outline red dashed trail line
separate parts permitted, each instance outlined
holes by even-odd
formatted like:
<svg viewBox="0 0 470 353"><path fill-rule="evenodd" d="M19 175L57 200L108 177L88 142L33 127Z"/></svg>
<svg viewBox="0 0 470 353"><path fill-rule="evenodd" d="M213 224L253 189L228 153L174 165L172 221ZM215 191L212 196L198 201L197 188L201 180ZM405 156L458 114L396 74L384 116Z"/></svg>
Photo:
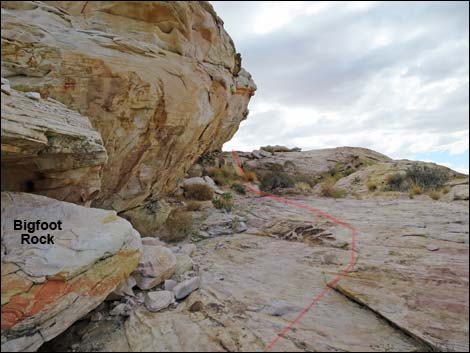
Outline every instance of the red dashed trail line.
<svg viewBox="0 0 470 353"><path fill-rule="evenodd" d="M308 206L280 197L268 193L262 192L254 188L249 184L248 179L241 165L239 158L235 151L232 151L232 155L238 170L238 173L243 177L247 189L260 196L267 198L302 209L329 220L350 230L352 238L351 247L351 259L349 264L331 281L327 285L320 294L317 295L308 306L303 309L294 320L293 320L272 340L267 347L267 351L271 350L278 342L282 338L290 331L295 324L301 320L303 316L327 294L353 267L355 262L355 247L357 230L349 224L321 210Z"/></svg>

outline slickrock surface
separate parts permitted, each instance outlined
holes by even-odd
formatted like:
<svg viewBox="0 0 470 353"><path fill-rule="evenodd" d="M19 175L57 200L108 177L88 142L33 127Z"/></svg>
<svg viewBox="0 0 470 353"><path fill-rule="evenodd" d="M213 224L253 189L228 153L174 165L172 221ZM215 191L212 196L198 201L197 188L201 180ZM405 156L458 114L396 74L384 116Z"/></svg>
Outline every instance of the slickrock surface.
<svg viewBox="0 0 470 353"><path fill-rule="evenodd" d="M42 97L50 97L89 117L93 125L101 134L109 158L101 173L101 190L93 206L121 211L127 210L171 192L186 170L204 153L214 149L220 149L223 143L231 138L248 114L247 105L256 88L250 76L240 65L240 56L236 52L233 42L223 28L223 23L208 2L160 2L80 1L22 2L4 1L2 5L2 75L9 80L12 88L39 92Z"/></svg>
<svg viewBox="0 0 470 353"><path fill-rule="evenodd" d="M101 185L99 173L108 158L100 134L93 129L88 118L73 111L56 101L49 99L31 100L25 93L12 89L9 94L1 93L1 134L2 190L24 191L33 192L57 199L83 204L88 204L96 197Z"/></svg>
<svg viewBox="0 0 470 353"><path fill-rule="evenodd" d="M80 323L43 348L52 350L117 351L125 347L131 351L195 351L265 351L269 343L326 287L327 283L345 268L351 259L351 234L347 229L288 205L257 197L237 197L237 212L247 219L247 233L221 236L199 242L194 261L198 268L201 281L200 288L175 308L153 314L141 306L127 318ZM302 197L296 201L325 211L357 227L356 262L353 269L324 297L274 346L273 351L393 351L468 350L469 279L468 204L407 200L387 201L350 199L337 201ZM104 333L111 330L114 340ZM429 245L439 249L430 252Z"/></svg>
<svg viewBox="0 0 470 353"><path fill-rule="evenodd" d="M338 163L349 165L356 168L362 167L370 163L392 161L389 157L374 151L365 148L345 147L334 148L313 150L309 151L279 152L272 153L261 150L250 153L244 152L238 154L245 167L259 171L267 171L272 170L274 166L282 169L289 174L294 174L299 173L312 176L316 176L326 172ZM227 157L231 160L231 154Z"/></svg>
<svg viewBox="0 0 470 353"><path fill-rule="evenodd" d="M127 221L117 216L115 212L88 208L31 194L3 192L1 197L2 211L2 225L1 242L2 260L1 313L2 333L1 337L2 351L36 351L42 343L53 338L65 330L74 322L98 306L136 267L141 253L141 245L140 236ZM21 244L21 230L13 230L14 219L32 221L62 221L62 230L37 231L34 235L51 234L54 238L54 244Z"/></svg>

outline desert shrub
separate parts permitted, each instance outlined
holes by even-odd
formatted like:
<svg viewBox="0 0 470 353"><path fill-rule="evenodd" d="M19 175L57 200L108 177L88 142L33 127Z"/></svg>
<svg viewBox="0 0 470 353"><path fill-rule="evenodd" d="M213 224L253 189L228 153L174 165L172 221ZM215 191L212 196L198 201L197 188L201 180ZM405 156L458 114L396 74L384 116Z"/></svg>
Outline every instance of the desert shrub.
<svg viewBox="0 0 470 353"><path fill-rule="evenodd" d="M445 186L442 190L443 194L448 194L451 190L452 189L448 186Z"/></svg>
<svg viewBox="0 0 470 353"><path fill-rule="evenodd" d="M358 184L361 182L361 178L359 176L355 176L353 180L353 183Z"/></svg>
<svg viewBox="0 0 470 353"><path fill-rule="evenodd" d="M312 189L315 185L317 185L319 181L321 178L321 176L313 176L306 174L297 173L292 177L296 184L297 183L305 183L309 185Z"/></svg>
<svg viewBox="0 0 470 353"><path fill-rule="evenodd" d="M204 184L192 184L185 187L185 192L184 194L186 198L193 199L201 201L205 201L210 200L213 198L213 191L208 185Z"/></svg>
<svg viewBox="0 0 470 353"><path fill-rule="evenodd" d="M247 181L255 183L258 181L257 174L253 171L249 170L245 170L245 176Z"/></svg>
<svg viewBox="0 0 470 353"><path fill-rule="evenodd" d="M416 184L412 184L410 188L410 193L413 195L421 195L423 193L423 189L420 185Z"/></svg>
<svg viewBox="0 0 470 353"><path fill-rule="evenodd" d="M295 189L303 193L308 193L312 191L312 189L308 183L302 182L297 182L299 183L295 183Z"/></svg>
<svg viewBox="0 0 470 353"><path fill-rule="evenodd" d="M243 182L242 178L237 172L234 166L230 165L225 165L219 168L211 168L208 173L211 178L219 185L224 186L230 186L236 182Z"/></svg>
<svg viewBox="0 0 470 353"><path fill-rule="evenodd" d="M188 201L186 205L186 211L200 211L202 208L201 204L199 202L195 201Z"/></svg>
<svg viewBox="0 0 470 353"><path fill-rule="evenodd" d="M287 188L294 187L295 184L293 179L287 174L283 172L267 172L262 177L260 186L261 190L266 191L272 191L279 188Z"/></svg>
<svg viewBox="0 0 470 353"><path fill-rule="evenodd" d="M227 211L231 211L233 209L234 205L233 195L230 193L224 193L221 195L216 197L212 202L215 208L219 209L223 209Z"/></svg>
<svg viewBox="0 0 470 353"><path fill-rule="evenodd" d="M441 196L439 192L435 190L431 190L427 193L430 198L434 200L439 200Z"/></svg>
<svg viewBox="0 0 470 353"><path fill-rule="evenodd" d="M387 185L387 190L392 191L403 191L407 188L408 184L407 179L405 174L398 172L387 175L385 182Z"/></svg>
<svg viewBox="0 0 470 353"><path fill-rule="evenodd" d="M378 186L377 183L372 181L368 181L367 184L367 186L368 190L372 192L377 190Z"/></svg>
<svg viewBox="0 0 470 353"><path fill-rule="evenodd" d="M412 183L418 185L425 190L438 189L443 187L445 183L448 179L447 173L443 170L437 167L431 167L427 165L421 165L415 162L412 166L407 169L406 175Z"/></svg>
<svg viewBox="0 0 470 353"><path fill-rule="evenodd" d="M176 242L181 241L187 238L193 231L193 227L192 216L187 212L183 210L179 209L174 209L169 215L165 223L168 234L163 240L170 242Z"/></svg>
<svg viewBox="0 0 470 353"><path fill-rule="evenodd" d="M346 196L346 191L342 189L335 187L335 185L336 181L334 177L330 177L323 181L321 185L321 195L325 197L341 198Z"/></svg>
<svg viewBox="0 0 470 353"><path fill-rule="evenodd" d="M240 183L235 183L232 185L232 189L241 194L246 194L246 188L244 184Z"/></svg>

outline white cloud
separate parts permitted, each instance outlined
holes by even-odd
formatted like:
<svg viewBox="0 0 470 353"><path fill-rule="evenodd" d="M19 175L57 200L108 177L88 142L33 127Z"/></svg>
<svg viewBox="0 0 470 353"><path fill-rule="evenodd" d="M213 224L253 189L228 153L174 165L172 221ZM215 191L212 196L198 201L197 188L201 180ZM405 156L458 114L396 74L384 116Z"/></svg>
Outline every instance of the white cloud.
<svg viewBox="0 0 470 353"><path fill-rule="evenodd" d="M225 145L225 149L251 150L266 144L280 144L310 148L334 147L343 145L368 147L396 158L409 158L420 153L441 152L450 156L468 152L469 146L469 7L468 3L448 2L412 2L408 3L368 2L296 2L224 2L215 4L216 11L224 20L227 28L243 58L243 64L252 75L258 86L258 91L250 104L250 115L233 139ZM464 171L469 165L456 166Z"/></svg>

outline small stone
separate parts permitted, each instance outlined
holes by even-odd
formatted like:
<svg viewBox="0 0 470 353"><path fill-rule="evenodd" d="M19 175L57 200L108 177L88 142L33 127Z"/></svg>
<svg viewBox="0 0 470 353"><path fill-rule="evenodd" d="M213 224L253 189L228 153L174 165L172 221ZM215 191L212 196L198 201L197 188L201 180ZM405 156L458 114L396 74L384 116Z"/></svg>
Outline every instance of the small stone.
<svg viewBox="0 0 470 353"><path fill-rule="evenodd" d="M177 262L175 275L179 276L193 269L193 263L191 259L188 255L182 254L184 255L178 255L176 256Z"/></svg>
<svg viewBox="0 0 470 353"><path fill-rule="evenodd" d="M177 263L175 255L167 248L158 246L143 245L143 253L137 268L132 276L134 277L139 288L144 290L152 288L160 284L165 280L170 278L175 272Z"/></svg>
<svg viewBox="0 0 470 353"><path fill-rule="evenodd" d="M2 92L8 95L11 95L11 89L10 84L8 80L2 77L1 80L1 92Z"/></svg>
<svg viewBox="0 0 470 353"><path fill-rule="evenodd" d="M235 233L240 233L245 232L248 228L245 222L235 222L232 229Z"/></svg>
<svg viewBox="0 0 470 353"><path fill-rule="evenodd" d="M426 246L427 250L431 251L435 251L439 250L439 247L433 244L430 244Z"/></svg>
<svg viewBox="0 0 470 353"><path fill-rule="evenodd" d="M115 296L119 297L128 296L134 296L134 293L132 288L136 285L136 281L134 277L130 275L125 281L120 283L117 287L112 294Z"/></svg>
<svg viewBox="0 0 470 353"><path fill-rule="evenodd" d="M168 279L170 280L165 280L164 285L164 289L167 291L172 291L178 283L174 280Z"/></svg>
<svg viewBox="0 0 470 353"><path fill-rule="evenodd" d="M196 245L192 244L184 244L181 248L181 253L188 255L188 256L192 256L196 250Z"/></svg>
<svg viewBox="0 0 470 353"><path fill-rule="evenodd" d="M110 315L115 316L129 316L132 310L131 306L127 304L123 303L121 303L117 305L110 311Z"/></svg>
<svg viewBox="0 0 470 353"><path fill-rule="evenodd" d="M200 301L196 301L189 307L189 311L193 313L196 312L200 312L203 308L203 303Z"/></svg>
<svg viewBox="0 0 470 353"><path fill-rule="evenodd" d="M149 311L153 312L157 312L166 308L175 302L174 294L170 291L157 291L151 292L146 293L145 298L145 306Z"/></svg>
<svg viewBox="0 0 470 353"><path fill-rule="evenodd" d="M198 289L200 285L200 278L198 277L194 277L192 278L184 281L180 283L173 289L173 293L174 293L177 300L178 300L182 299L186 297L194 291Z"/></svg>
<svg viewBox="0 0 470 353"><path fill-rule="evenodd" d="M41 97L40 93L36 92L28 92L24 94L26 95L25 96L33 100L38 101L42 98Z"/></svg>
<svg viewBox="0 0 470 353"><path fill-rule="evenodd" d="M143 237L145 238L141 238L142 244L145 245L157 246L161 246L165 247L166 245L166 244L157 238L153 237Z"/></svg>

